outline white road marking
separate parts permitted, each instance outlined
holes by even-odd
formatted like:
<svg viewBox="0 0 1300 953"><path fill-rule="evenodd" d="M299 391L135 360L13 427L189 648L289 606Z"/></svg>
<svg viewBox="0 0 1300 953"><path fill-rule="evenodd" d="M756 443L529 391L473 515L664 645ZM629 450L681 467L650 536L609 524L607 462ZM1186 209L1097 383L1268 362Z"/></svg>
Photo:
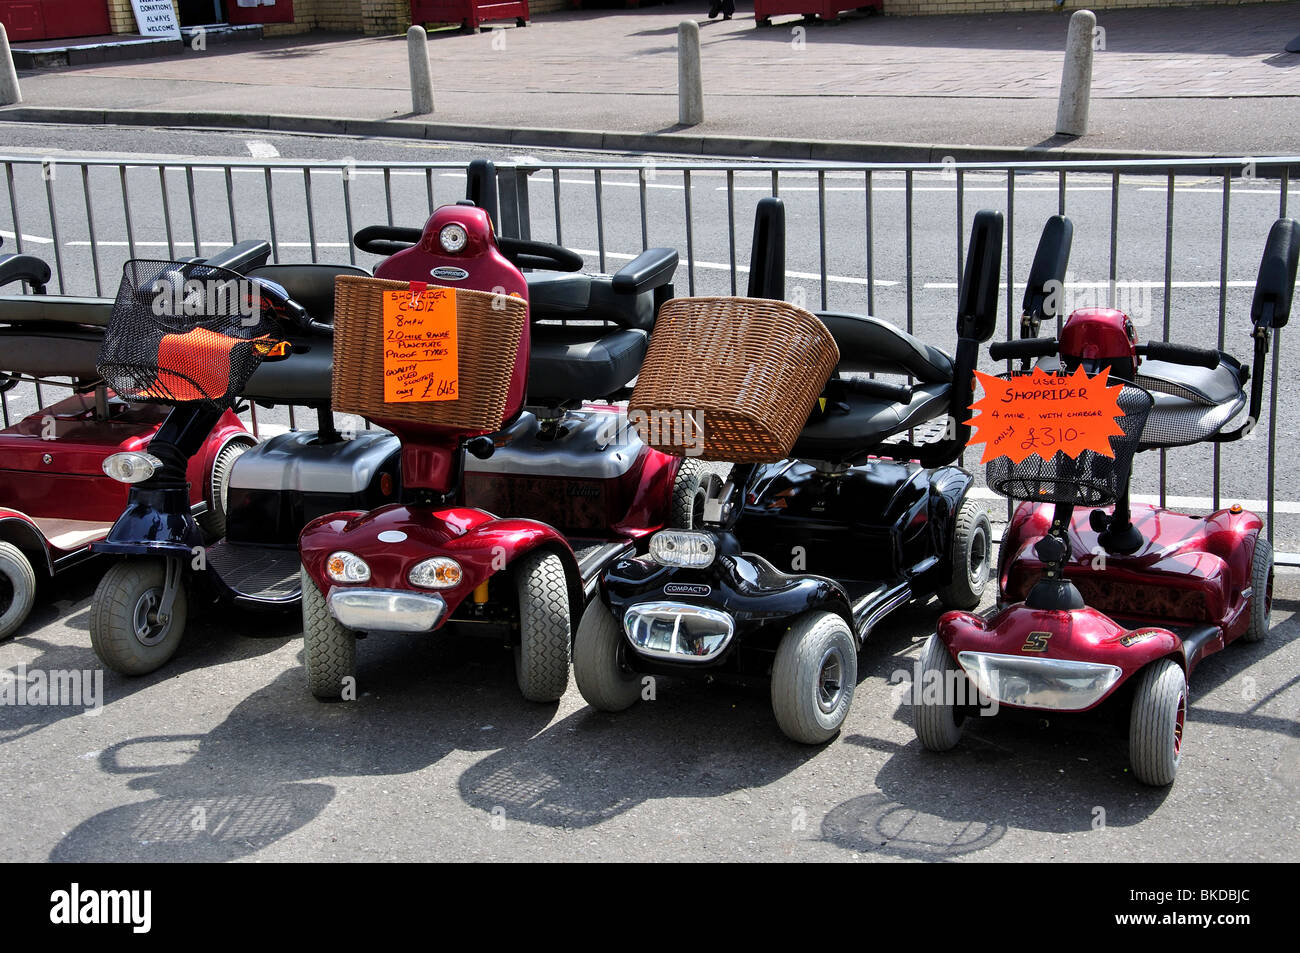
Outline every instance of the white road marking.
<svg viewBox="0 0 1300 953"><path fill-rule="evenodd" d="M866 286L868 282L865 277L827 275L827 282ZM696 269L730 271L731 265L724 263L707 262L696 260L693 265ZM820 281L821 277L820 273L793 271L786 271L787 278L811 281ZM606 258L630 261L637 256L632 254L611 252L606 252ZM900 281L879 279L875 279L873 283L879 287L889 287L898 285ZM588 249L570 249L582 255L592 257L598 257L599 251ZM736 274L748 274L749 270L747 266L736 265ZM687 265L684 261L680 267L684 269Z"/></svg>
<svg viewBox="0 0 1300 953"><path fill-rule="evenodd" d="M23 241L44 244L52 244L54 239L31 235L25 233L21 236ZM0 230L0 237L11 239L17 239L15 233L11 231Z"/></svg>
<svg viewBox="0 0 1300 953"><path fill-rule="evenodd" d="M261 140L247 140L246 146L250 154L253 158L264 159L279 158L280 154L277 148L269 142Z"/></svg>

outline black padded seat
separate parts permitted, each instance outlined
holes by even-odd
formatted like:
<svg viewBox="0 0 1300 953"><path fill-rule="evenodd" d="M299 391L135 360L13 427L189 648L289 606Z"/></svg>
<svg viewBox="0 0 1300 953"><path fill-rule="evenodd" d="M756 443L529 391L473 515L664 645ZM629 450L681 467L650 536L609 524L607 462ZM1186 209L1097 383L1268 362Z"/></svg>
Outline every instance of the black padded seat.
<svg viewBox="0 0 1300 953"><path fill-rule="evenodd" d="M952 358L944 352L927 344L910 334L883 320L868 316L818 311L818 316L835 339L841 355L838 367L841 373L863 373L908 374L924 383L951 383L953 375Z"/></svg>
<svg viewBox="0 0 1300 953"><path fill-rule="evenodd" d="M886 399L849 394L836 403L847 405L847 412L834 410L809 422L802 430L792 450L792 457L839 462L862 456L874 450L888 438L947 413L952 387L948 382L921 382L914 385L910 402L906 404Z"/></svg>
<svg viewBox="0 0 1300 953"><path fill-rule="evenodd" d="M531 404L555 404L584 399L596 399L610 396L627 384L638 374L648 346L648 334L642 329L532 323L527 400Z"/></svg>
<svg viewBox="0 0 1300 953"><path fill-rule="evenodd" d="M1241 367L1234 362L1222 360L1214 369L1146 359L1139 365L1136 383L1153 394L1154 403L1143 430L1141 447L1173 447L1201 442L1219 432L1240 415L1248 403Z"/></svg>
<svg viewBox="0 0 1300 953"><path fill-rule="evenodd" d="M284 287L290 297L304 307L315 321L332 325L334 306L334 281L337 276L344 275L370 277L370 273L356 266L313 264L279 264L262 266L246 272L248 276L263 278L277 283Z"/></svg>
<svg viewBox="0 0 1300 953"><path fill-rule="evenodd" d="M655 317L653 293L636 294L618 293L614 290L614 276L570 273L539 272L526 274L529 293L530 314L533 321L552 320L578 320L613 324L625 328L637 328L648 331L653 327Z"/></svg>

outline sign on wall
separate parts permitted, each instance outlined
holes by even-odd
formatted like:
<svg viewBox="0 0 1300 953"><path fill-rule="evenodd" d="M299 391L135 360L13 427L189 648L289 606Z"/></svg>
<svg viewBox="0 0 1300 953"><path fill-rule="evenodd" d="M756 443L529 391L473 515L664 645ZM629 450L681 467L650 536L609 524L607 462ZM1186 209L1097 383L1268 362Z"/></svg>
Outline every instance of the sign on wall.
<svg viewBox="0 0 1300 953"><path fill-rule="evenodd" d="M146 36L179 39L181 35L176 12L170 0L131 0L133 10L139 33Z"/></svg>

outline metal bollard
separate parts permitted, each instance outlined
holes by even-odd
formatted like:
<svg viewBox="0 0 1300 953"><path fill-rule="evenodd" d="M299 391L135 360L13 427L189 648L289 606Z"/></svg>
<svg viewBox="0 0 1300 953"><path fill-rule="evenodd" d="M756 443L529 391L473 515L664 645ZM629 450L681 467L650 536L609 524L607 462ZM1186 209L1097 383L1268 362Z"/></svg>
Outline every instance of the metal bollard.
<svg viewBox="0 0 1300 953"><path fill-rule="evenodd" d="M700 33L698 24L694 19L679 22L678 33L678 45L679 123L683 125L694 125L704 122L702 79L700 57Z"/></svg>
<svg viewBox="0 0 1300 953"><path fill-rule="evenodd" d="M1078 137L1087 133L1093 58L1093 39L1096 26L1096 15L1090 10L1079 10L1072 14L1069 26L1059 99L1056 126L1056 133Z"/></svg>
<svg viewBox="0 0 1300 953"><path fill-rule="evenodd" d="M21 103L22 99L16 70L5 27L0 22L0 106L6 106Z"/></svg>
<svg viewBox="0 0 1300 953"><path fill-rule="evenodd" d="M434 112L433 89L427 34L423 26L413 25L407 30L409 68L412 103L412 113L419 115L428 114Z"/></svg>

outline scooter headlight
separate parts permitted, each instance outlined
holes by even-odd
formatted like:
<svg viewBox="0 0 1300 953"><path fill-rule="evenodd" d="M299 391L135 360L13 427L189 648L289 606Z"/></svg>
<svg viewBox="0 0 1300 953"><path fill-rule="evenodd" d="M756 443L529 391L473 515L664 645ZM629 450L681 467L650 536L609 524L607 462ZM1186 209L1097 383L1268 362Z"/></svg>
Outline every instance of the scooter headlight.
<svg viewBox="0 0 1300 953"><path fill-rule="evenodd" d="M463 250L467 243L467 233L464 227L458 224L452 223L443 227L439 233L439 242L444 252L451 254L456 254Z"/></svg>
<svg viewBox="0 0 1300 953"><path fill-rule="evenodd" d="M413 585L424 588L441 589L453 587L459 584L463 577L462 569L458 562L448 557L439 556L423 560L415 565L408 573L408 581Z"/></svg>
<svg viewBox="0 0 1300 953"><path fill-rule="evenodd" d="M658 565L670 567L703 569L711 565L716 557L716 539L709 533L682 530L663 530L652 536L649 546L649 555Z"/></svg>
<svg viewBox="0 0 1300 953"><path fill-rule="evenodd" d="M123 483L132 484L146 480L163 467L162 461L154 455L141 452L119 452L106 457L102 464L103 472L113 479Z"/></svg>
<svg viewBox="0 0 1300 953"><path fill-rule="evenodd" d="M338 551L329 556L326 563L326 573L333 581L343 583L360 583L369 580L371 576L370 568L364 560L352 553L345 551Z"/></svg>

